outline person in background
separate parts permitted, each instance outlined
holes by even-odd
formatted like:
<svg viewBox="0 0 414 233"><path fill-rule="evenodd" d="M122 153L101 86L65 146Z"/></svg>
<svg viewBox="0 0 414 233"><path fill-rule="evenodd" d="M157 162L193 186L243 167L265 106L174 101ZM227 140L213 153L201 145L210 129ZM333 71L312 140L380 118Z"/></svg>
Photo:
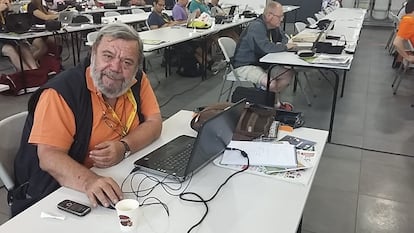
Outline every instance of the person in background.
<svg viewBox="0 0 414 233"><path fill-rule="evenodd" d="M210 10L206 3L205 4L205 0L192 0L189 5L189 9L190 13L195 12L193 11L199 10L199 14L198 12L196 16L199 17L201 13L207 13L209 15L211 14Z"/></svg>
<svg viewBox="0 0 414 233"><path fill-rule="evenodd" d="M409 0L411 1L407 1L405 8L405 13L406 13L402 18L399 25L397 34L393 42L393 44L399 55L403 58L407 60L411 63L414 63L414 55L406 50L404 43L405 40L410 41L414 46L414 0Z"/></svg>
<svg viewBox="0 0 414 233"><path fill-rule="evenodd" d="M65 4L64 0L44 0L44 3L47 8L47 9L55 11L58 11L58 4Z"/></svg>
<svg viewBox="0 0 414 233"><path fill-rule="evenodd" d="M15 42L8 40L0 40L0 55L8 57L17 71L21 71L20 57L16 46L18 45L13 43ZM22 65L24 70L38 69L38 66L31 52L29 43L25 41L26 42L20 42L19 46L21 51L22 59ZM10 6L9 0L0 0L0 28L5 28L6 20L7 13Z"/></svg>
<svg viewBox="0 0 414 233"><path fill-rule="evenodd" d="M99 203L106 207L124 198L120 186L113 178L100 175L89 169L90 167L106 168L116 165L133 153L142 149L160 136L162 125L162 119L158 103L147 76L139 68L143 58L143 45L137 31L125 24L115 23L105 26L100 30L92 47L91 57L83 63L60 73L34 93L29 101L29 113L23 133L23 139L15 161L15 188L13 192L12 215L14 216L61 186L67 187L84 193L95 208Z"/></svg>
<svg viewBox="0 0 414 233"><path fill-rule="evenodd" d="M233 58L233 65L237 73L240 77L244 78L262 88L265 89L267 85L267 71L263 65L259 63L259 59L268 53L275 53L284 51L295 46L294 44L288 42L288 39L283 31L280 27L280 25L284 17L282 4L273 1L268 3L264 10L263 14L249 24L247 28L242 33ZM293 107L292 105L286 102L281 102L279 97L281 92L289 85L290 81L294 74L295 73L291 70L281 66L277 66L272 71L271 76L270 91L275 92L275 107L291 111Z"/></svg>
<svg viewBox="0 0 414 233"><path fill-rule="evenodd" d="M168 15L162 12L164 10L165 6L165 0L154 0L153 5L153 10L149 16L147 20L147 22L151 30L163 27L167 27L176 25L181 23L182 22L172 20Z"/></svg>
<svg viewBox="0 0 414 233"><path fill-rule="evenodd" d="M179 21L186 22L189 14L188 13L188 7L187 9L188 0L177 0L177 1L172 10L172 16L174 20Z"/></svg>
<svg viewBox="0 0 414 233"><path fill-rule="evenodd" d="M54 20L58 18L58 13L50 11L42 4L42 0L31 0L28 6L28 13L31 17L31 21L32 25L44 25L47 20ZM55 44L55 41L53 37L44 37L40 38L37 38L33 40L32 44L34 48L33 51L33 55L36 60L41 59L48 51L48 44Z"/></svg>
<svg viewBox="0 0 414 233"><path fill-rule="evenodd" d="M142 6L146 5L145 1L143 0L129 0L129 6Z"/></svg>
<svg viewBox="0 0 414 233"><path fill-rule="evenodd" d="M219 4L219 0L211 0L211 3L209 5L211 13L211 16L215 17L216 16L225 16L226 14L227 13L223 10Z"/></svg>

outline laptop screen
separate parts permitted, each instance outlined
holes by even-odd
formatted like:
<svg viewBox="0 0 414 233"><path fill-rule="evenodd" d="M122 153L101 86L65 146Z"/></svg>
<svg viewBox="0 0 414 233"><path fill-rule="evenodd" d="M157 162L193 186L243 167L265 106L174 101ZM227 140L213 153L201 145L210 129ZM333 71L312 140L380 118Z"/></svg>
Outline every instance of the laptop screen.
<svg viewBox="0 0 414 233"><path fill-rule="evenodd" d="M245 100L242 100L232 106L223 113L219 114L205 122L200 130L194 145L192 154L196 156L191 156L190 160L185 173L188 174L191 172L195 172L205 164L213 159L218 155L223 152L226 147L230 142L233 136L233 133L236 127L242 111L245 105Z"/></svg>

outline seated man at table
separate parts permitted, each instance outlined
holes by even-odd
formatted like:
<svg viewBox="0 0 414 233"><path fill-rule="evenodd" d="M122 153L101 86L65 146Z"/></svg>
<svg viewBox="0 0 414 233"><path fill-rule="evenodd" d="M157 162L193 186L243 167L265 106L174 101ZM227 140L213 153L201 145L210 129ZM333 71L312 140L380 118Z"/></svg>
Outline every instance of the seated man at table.
<svg viewBox="0 0 414 233"><path fill-rule="evenodd" d="M195 12L193 11L199 10L200 12L196 14L197 18L201 13L206 13L210 15L210 9L206 3L205 0L192 0L189 5L189 9L190 13Z"/></svg>
<svg viewBox="0 0 414 233"><path fill-rule="evenodd" d="M119 185L110 177L101 176L88 168L93 167L106 168L116 165L133 153L145 147L160 136L162 125L162 120L158 103L146 74L139 69L142 58L142 43L137 32L127 24L108 24L100 30L92 47L90 65L82 64L62 72L35 93L29 101L29 113L23 133L20 149L15 160L16 187L13 193L12 215L15 215L63 185L86 194L93 206L97 206L99 201L106 207L121 200L123 196Z"/></svg>
<svg viewBox="0 0 414 233"><path fill-rule="evenodd" d="M288 43L288 39L283 31L280 27L283 17L283 8L281 4L277 2L269 2L265 8L263 14L255 20L251 22L247 28L242 33L233 58L233 64L236 69L235 70L240 77L244 78L262 88L266 88L267 82L267 70L264 68L265 64L260 64L259 59L268 53L272 53L281 52L293 47L295 44ZM286 88L294 74L294 72L282 66L273 68L271 77L270 90L276 94L275 107L288 110L292 110L293 106L286 102L281 102L279 98L280 92Z"/></svg>
<svg viewBox="0 0 414 233"><path fill-rule="evenodd" d="M149 16L147 20L148 26L149 26L151 30L163 27L167 27L177 25L183 22L179 21L175 21L171 19L168 15L162 12L164 10L165 6L165 0L154 0L153 5L153 10Z"/></svg>
<svg viewBox="0 0 414 233"><path fill-rule="evenodd" d="M222 8L219 4L219 0L211 0L211 3L209 3L209 7L211 12L211 16L215 17L216 16L224 16L228 14L222 9Z"/></svg>
<svg viewBox="0 0 414 233"><path fill-rule="evenodd" d="M404 41L407 40L411 42L413 46L414 44L414 0L409 0L411 1L407 1L407 3L405 7L405 13L406 13L402 18L400 22L397 34L393 42L394 45L400 57L400 58L396 60L400 60L403 58L410 62L410 63L414 63L414 57L413 53L409 52L407 52L407 50L404 45Z"/></svg>
<svg viewBox="0 0 414 233"><path fill-rule="evenodd" d="M172 18L173 16L174 20L179 21L186 22L189 14L188 13L187 5L189 0L177 0L177 1L172 10Z"/></svg>

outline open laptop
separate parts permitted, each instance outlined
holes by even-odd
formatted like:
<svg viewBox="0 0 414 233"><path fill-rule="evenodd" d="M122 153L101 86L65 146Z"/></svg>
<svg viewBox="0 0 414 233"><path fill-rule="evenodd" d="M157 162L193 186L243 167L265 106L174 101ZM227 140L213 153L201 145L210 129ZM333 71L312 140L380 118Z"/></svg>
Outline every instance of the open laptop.
<svg viewBox="0 0 414 233"><path fill-rule="evenodd" d="M190 24L191 26L191 24L197 17L197 11L194 11L188 15L186 24L182 26L189 27Z"/></svg>
<svg viewBox="0 0 414 233"><path fill-rule="evenodd" d="M62 25L68 25L73 22L72 21L74 16L74 12L68 11L61 11L60 13L59 11L58 21L60 21Z"/></svg>
<svg viewBox="0 0 414 233"><path fill-rule="evenodd" d="M226 12L226 15L215 15L215 22L216 24L220 24L232 22L234 15L235 12L237 7L239 7L236 5L232 5L229 10L227 14Z"/></svg>
<svg viewBox="0 0 414 233"><path fill-rule="evenodd" d="M328 26L323 30L320 30L320 31L314 42L296 42L297 46L294 47L290 49L287 50L290 52L296 52L302 50L315 50L318 43L319 42L324 40L325 39L324 34L326 37L326 33L331 30L334 26L335 22L333 19Z"/></svg>
<svg viewBox="0 0 414 233"><path fill-rule="evenodd" d="M231 140L241 114L245 104L245 98L215 116L206 121L200 129L196 138L184 135L179 136L166 144L145 156L135 161L134 165L143 171L166 177L170 176L183 181L206 165L223 152Z"/></svg>

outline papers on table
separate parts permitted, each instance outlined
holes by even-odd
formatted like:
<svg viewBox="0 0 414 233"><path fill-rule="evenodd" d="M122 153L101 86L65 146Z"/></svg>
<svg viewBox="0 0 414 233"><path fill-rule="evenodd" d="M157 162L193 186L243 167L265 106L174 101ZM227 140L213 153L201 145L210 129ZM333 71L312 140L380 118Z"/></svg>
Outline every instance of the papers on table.
<svg viewBox="0 0 414 233"><path fill-rule="evenodd" d="M294 145L286 144L281 144L265 142L239 141L231 141L228 147L232 148L236 148L244 151L248 154L250 165L255 166L264 166L286 168L290 168L297 167L297 163L295 147ZM240 152L236 150L226 150L223 155L221 162L221 164L232 165L247 165L247 159L241 156Z"/></svg>
<svg viewBox="0 0 414 233"><path fill-rule="evenodd" d="M352 57L351 56L343 55L322 54L321 54L311 58L307 58L306 61L310 63L317 64L325 64L342 66L346 66L352 61Z"/></svg>
<svg viewBox="0 0 414 233"><path fill-rule="evenodd" d="M144 44L153 45L158 45L165 42L165 41L160 40L148 39L142 39L142 40Z"/></svg>
<svg viewBox="0 0 414 233"><path fill-rule="evenodd" d="M305 185L308 184L311 179L313 173L313 169L307 169L312 167L317 163L316 151L311 151L297 150L298 168L280 168L261 166L250 166L245 172L252 174L281 180L289 182L297 183ZM223 155L213 161L214 164L221 167L238 171L244 168L246 164L242 165L226 165L221 163Z"/></svg>

